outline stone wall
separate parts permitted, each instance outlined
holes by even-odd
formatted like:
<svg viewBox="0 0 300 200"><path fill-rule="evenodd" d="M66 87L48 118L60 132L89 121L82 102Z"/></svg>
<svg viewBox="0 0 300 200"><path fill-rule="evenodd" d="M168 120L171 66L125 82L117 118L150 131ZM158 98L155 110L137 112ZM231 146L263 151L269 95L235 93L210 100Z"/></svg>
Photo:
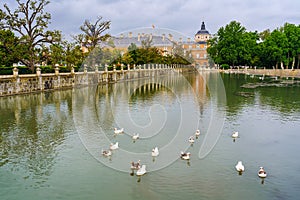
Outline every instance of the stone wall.
<svg viewBox="0 0 300 200"><path fill-rule="evenodd" d="M252 75L256 75L271 76L288 77L295 77L300 78L300 69L290 70L292 69L231 69L227 70L219 70L221 71L229 73L238 73Z"/></svg>
<svg viewBox="0 0 300 200"><path fill-rule="evenodd" d="M36 74L19 75L16 67L13 71L13 75L0 75L0 96L14 95L21 94L51 90L64 89L75 87L86 86L94 84L102 84L114 82L139 78L144 78L154 76L163 75L166 70L176 70L180 71L184 68L191 68L191 66L171 65L149 64L151 65L136 66L132 69L127 70L123 70L123 65L121 70L116 70L114 67L113 71L108 71L106 67L104 71L100 71L88 72L85 68L83 72L76 72L75 73L73 69L70 73L60 73L58 68L55 69L55 73L42 74L39 68L36 70Z"/></svg>

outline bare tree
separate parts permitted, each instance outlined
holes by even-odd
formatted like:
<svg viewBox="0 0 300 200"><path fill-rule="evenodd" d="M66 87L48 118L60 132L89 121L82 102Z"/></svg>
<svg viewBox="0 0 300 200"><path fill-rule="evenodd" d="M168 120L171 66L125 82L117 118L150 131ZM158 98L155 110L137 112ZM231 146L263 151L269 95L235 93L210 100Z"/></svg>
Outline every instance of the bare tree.
<svg viewBox="0 0 300 200"><path fill-rule="evenodd" d="M88 20L85 20L84 24L81 27L80 25L80 30L83 31L84 34L82 39L84 39L83 44L90 48L91 49L95 48L98 45L102 42L107 40L110 36L109 34L103 34L104 32L110 28L111 21L102 21L103 17L99 16L94 24Z"/></svg>

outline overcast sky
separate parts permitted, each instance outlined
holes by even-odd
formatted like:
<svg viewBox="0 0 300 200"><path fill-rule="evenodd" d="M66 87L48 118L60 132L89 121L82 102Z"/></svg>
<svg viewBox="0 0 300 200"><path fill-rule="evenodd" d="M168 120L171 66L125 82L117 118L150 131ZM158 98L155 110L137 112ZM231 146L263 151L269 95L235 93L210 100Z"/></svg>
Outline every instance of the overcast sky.
<svg viewBox="0 0 300 200"><path fill-rule="evenodd" d="M193 37L196 32L200 29L201 22L205 21L207 30L211 33L216 33L220 27L224 26L234 20L238 21L249 31L262 31L268 28L272 30L283 25L286 22L300 24L300 0L205 0L113 0L50 0L50 4L47 5L46 9L52 16L51 29L59 29L67 38L72 34L76 34L80 33L79 28L83 23L86 18L93 21L99 16L111 21L111 27L108 33L115 35L133 29L144 27L150 27L153 25L157 28L165 28L174 30L180 32L189 37ZM14 0L5 0L0 3L3 9L3 3L7 3L11 7L15 6Z"/></svg>

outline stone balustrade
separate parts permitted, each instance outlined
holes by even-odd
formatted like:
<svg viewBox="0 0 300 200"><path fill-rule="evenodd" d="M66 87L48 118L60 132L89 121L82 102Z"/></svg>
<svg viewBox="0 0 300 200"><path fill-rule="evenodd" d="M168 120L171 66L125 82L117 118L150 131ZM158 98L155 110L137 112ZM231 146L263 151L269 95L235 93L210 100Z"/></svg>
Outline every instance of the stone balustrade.
<svg viewBox="0 0 300 200"><path fill-rule="evenodd" d="M180 72L184 69L191 69L193 66L179 65L175 64L171 65L157 64L146 64L142 65L133 65L132 69L128 64L127 70L124 70L124 66L122 64L120 70L117 70L115 65L113 66L113 70L111 71L108 70L108 65L104 65L104 71L99 71L97 66L95 71L87 71L87 67L84 66L83 72L75 72L73 67L70 73L60 73L58 65L55 68L55 73L49 73L45 74L41 73L41 69L38 67L36 70L36 74L18 74L18 69L15 67L13 70L13 75L0 75L0 96L4 96L21 94L51 90L58 89L63 89L83 86L87 86L93 84L104 84L140 78L143 78L156 76L163 75L165 70L171 70Z"/></svg>

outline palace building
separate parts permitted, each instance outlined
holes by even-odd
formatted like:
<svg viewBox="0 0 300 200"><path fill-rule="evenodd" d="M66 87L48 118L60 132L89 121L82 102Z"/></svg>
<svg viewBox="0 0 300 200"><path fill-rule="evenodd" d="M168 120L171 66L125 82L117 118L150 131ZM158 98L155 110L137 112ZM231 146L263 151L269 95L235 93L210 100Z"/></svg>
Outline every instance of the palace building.
<svg viewBox="0 0 300 200"><path fill-rule="evenodd" d="M190 51L195 62L195 64L201 67L208 67L209 65L209 58L207 52L207 42L210 38L211 36L209 32L209 31L206 30L204 21L203 23L202 21L201 29L196 33L194 37L194 41L187 41L182 44L184 49Z"/></svg>
<svg viewBox="0 0 300 200"><path fill-rule="evenodd" d="M116 37L112 37L110 43L114 43L113 48L119 50L122 56L126 52L131 44L135 44L137 47L141 47L144 41L151 41L151 46L155 47L161 50L162 54L166 56L167 55L173 54L174 45L179 45L183 50L183 56L188 56L193 57L194 63L191 63L198 67L205 67L203 68L209 67L209 57L207 53L207 41L212 37L207 29L206 31L205 23L202 21L201 28L195 35L193 40L189 39L191 38L182 39L182 37L174 37L173 33L158 33L154 28L146 33L136 33L130 32L127 34L121 34Z"/></svg>

